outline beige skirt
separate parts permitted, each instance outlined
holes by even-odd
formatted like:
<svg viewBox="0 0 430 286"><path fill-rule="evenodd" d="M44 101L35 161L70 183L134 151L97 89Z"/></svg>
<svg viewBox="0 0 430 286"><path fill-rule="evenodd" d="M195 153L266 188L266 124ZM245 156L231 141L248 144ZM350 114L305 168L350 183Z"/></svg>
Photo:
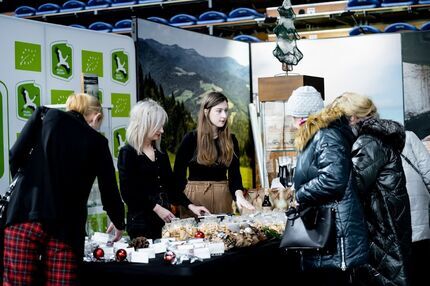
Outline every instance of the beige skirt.
<svg viewBox="0 0 430 286"><path fill-rule="evenodd" d="M184 191L185 194L192 203L197 206L204 206L213 214L228 213L232 213L232 204L233 200L229 188L228 181L188 181L188 182ZM180 209L180 217L183 218L195 216L192 212L182 207Z"/></svg>

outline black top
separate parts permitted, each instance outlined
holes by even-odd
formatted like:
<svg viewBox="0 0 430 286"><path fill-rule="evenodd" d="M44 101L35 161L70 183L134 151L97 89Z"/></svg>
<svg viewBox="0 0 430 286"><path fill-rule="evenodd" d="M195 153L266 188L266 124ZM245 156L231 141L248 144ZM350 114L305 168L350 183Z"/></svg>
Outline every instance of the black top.
<svg viewBox="0 0 430 286"><path fill-rule="evenodd" d="M234 149L234 153L232 161L229 167L221 164L217 164L210 166L201 165L197 163L197 130L190 132L185 135L176 155L174 167L174 171L176 183L176 187L181 191L183 191L187 183L186 172L187 174L187 166L189 169L188 181L222 181L227 180L227 170L228 174L229 189L232 194L233 198L235 198L235 190L243 190L242 180L240 172L240 165L238 156L239 152L238 142L235 136L232 133L231 137L233 141ZM215 139L216 146L218 146L218 139Z"/></svg>
<svg viewBox="0 0 430 286"><path fill-rule="evenodd" d="M87 212L87 201L94 181L97 176L103 206L110 218L118 229L124 229L124 208L117 185L115 177L115 171L107 139L88 125L81 114L74 112L65 112L49 108L43 120L41 116L43 108L39 107L27 122L16 142L10 150L10 169L13 176L19 169L23 169L24 177L17 185L8 207L7 218L7 225L29 221L41 222L51 235L68 243L81 255L83 250ZM27 156L33 147L31 157Z"/></svg>
<svg viewBox="0 0 430 286"><path fill-rule="evenodd" d="M132 214L142 213L153 214L153 209L158 202L160 205L160 193L164 192L167 194L169 202L182 205L186 207L191 203L182 192L180 193L176 192L174 186L173 174L167 153L163 153L155 149L155 154L156 160L152 161L144 154L138 155L136 150L128 144L120 149L118 160L118 167L120 178L120 187L122 196L128 207L128 211Z"/></svg>

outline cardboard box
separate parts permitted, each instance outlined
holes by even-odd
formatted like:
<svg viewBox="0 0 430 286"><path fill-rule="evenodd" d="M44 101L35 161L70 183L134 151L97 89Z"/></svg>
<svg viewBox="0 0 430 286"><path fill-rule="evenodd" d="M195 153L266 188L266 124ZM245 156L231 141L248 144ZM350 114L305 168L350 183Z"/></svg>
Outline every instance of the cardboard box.
<svg viewBox="0 0 430 286"><path fill-rule="evenodd" d="M258 93L260 102L272 101L276 101L287 100L295 89L301 86L308 85L315 87L321 94L321 95L324 100L324 78L302 75L289 75L285 76L269 77L258 78Z"/></svg>

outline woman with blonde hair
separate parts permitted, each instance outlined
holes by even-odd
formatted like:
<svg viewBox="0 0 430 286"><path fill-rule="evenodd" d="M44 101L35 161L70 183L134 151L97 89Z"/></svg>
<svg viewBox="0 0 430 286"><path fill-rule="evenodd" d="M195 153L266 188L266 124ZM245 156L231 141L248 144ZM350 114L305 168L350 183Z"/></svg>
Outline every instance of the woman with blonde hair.
<svg viewBox="0 0 430 286"><path fill-rule="evenodd" d="M96 130L100 129L100 126L104 117L102 106L97 98L84 93L80 93L69 96L66 102L66 111L73 111L82 114L88 124Z"/></svg>
<svg viewBox="0 0 430 286"><path fill-rule="evenodd" d="M87 216L87 201L95 178L97 178L103 205L113 223L116 232L113 241L119 240L125 227L124 220L124 209L115 178L115 171L107 139L91 127L97 128L101 125L102 113L100 104L96 98L85 94L76 94L69 97L67 101L67 112L43 107L38 107L26 124L10 151L10 165L11 175L14 176L19 172L23 174L17 182L8 207L4 243L4 285L32 285L36 284L57 285L79 285L79 268L84 248L85 227Z"/></svg>
<svg viewBox="0 0 430 286"><path fill-rule="evenodd" d="M239 162L239 147L236 137L230 133L228 122L228 99L221 92L210 92L203 99L201 103L198 118L197 130L191 131L185 135L177 152L175 161L174 170L176 181L176 186L193 202L207 207L211 213L232 213L232 203L234 198L239 209L244 207L248 209L255 209L252 205L244 199L242 181ZM181 217L189 216L189 214L182 210ZM190 171L187 180L187 169Z"/></svg>
<svg viewBox="0 0 430 286"><path fill-rule="evenodd" d="M302 251L300 260L302 270L313 274L306 276L313 281L307 281L303 284L319 283L319 285L349 285L353 270L367 261L368 247L367 232L363 212L356 191L356 185L352 175L351 148L354 141L354 137L345 114L337 108L328 107L324 108L320 94L315 88L308 86L297 88L288 100L286 108L286 114L294 118L298 128L295 145L299 152L294 176L295 198L299 208L303 208L307 206L323 207L330 207L336 211L336 233L333 249L310 252Z"/></svg>
<svg viewBox="0 0 430 286"><path fill-rule="evenodd" d="M176 216L170 210L170 203L179 204L187 208L197 216L210 211L203 207L194 205L184 194L175 191L173 176L168 154L160 149L161 136L164 132L163 128L168 118L164 109L156 102L150 99L146 99L137 103L131 110L129 125L126 132L127 144L119 151L118 165L121 193L128 207L127 220L127 231L132 239L141 236L155 239L161 237L161 231L164 223L169 222Z"/></svg>
<svg viewBox="0 0 430 286"><path fill-rule="evenodd" d="M340 110L349 118L350 124L357 137L352 149L353 174L357 182L358 192L364 209L370 241L370 248L369 263L359 271L359 279L362 285L410 285L410 257L412 237L410 205L406 185L405 176L402 165L401 153L405 144L405 132L403 126L396 122L391 120L378 119L376 107L370 98L355 93L347 92L335 99L331 106Z"/></svg>

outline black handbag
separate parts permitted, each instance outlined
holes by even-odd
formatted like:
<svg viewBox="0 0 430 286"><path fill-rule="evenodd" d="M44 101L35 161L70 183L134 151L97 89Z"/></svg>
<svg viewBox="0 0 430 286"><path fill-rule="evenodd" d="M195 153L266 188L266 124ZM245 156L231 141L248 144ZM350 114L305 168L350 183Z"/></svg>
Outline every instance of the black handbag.
<svg viewBox="0 0 430 286"><path fill-rule="evenodd" d="M17 183L21 178L22 177L22 173L19 171L18 171L9 187L9 188L4 195L0 195L0 222L4 223L6 212L7 207L11 197L14 191L15 187Z"/></svg>
<svg viewBox="0 0 430 286"><path fill-rule="evenodd" d="M335 215L335 209L330 207L322 206L318 207L309 207L301 209L290 208L287 212L287 220L285 230L279 247L289 250L332 250L335 245L336 230Z"/></svg>

